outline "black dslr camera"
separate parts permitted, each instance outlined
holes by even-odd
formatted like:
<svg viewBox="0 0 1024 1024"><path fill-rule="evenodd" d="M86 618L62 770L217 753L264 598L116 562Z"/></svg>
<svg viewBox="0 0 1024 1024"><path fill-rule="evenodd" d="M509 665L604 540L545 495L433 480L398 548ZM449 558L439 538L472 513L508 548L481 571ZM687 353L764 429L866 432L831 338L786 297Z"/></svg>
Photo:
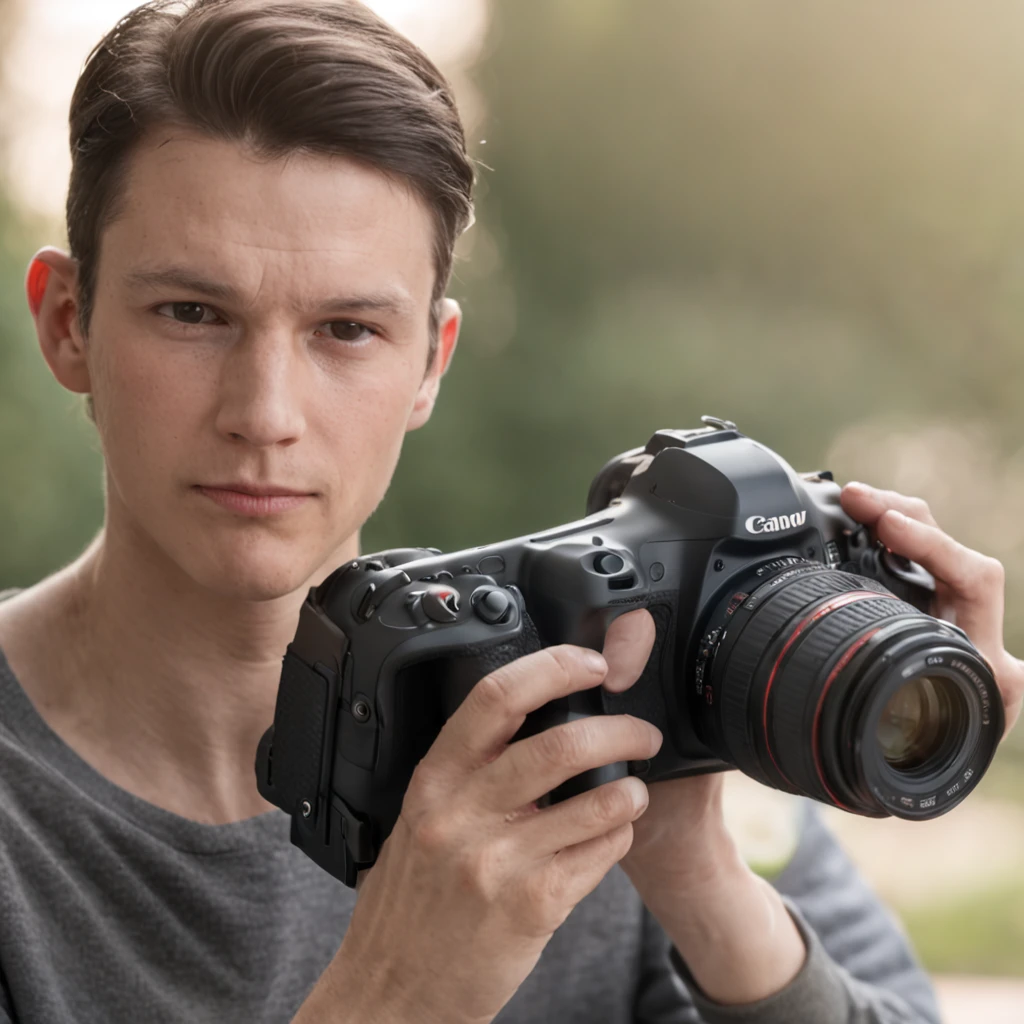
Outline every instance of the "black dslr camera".
<svg viewBox="0 0 1024 1024"><path fill-rule="evenodd" d="M308 594L284 662L273 724L260 741L256 765L260 794L292 815L292 842L348 886L374 862L398 815L411 774L445 722L480 677L541 646L567 642L600 650L608 624L620 613L645 606L656 620L657 640L641 678L628 692L616 696L598 688L546 705L527 720L524 735L588 714L629 713L656 724L665 738L653 760L612 765L574 778L550 795L554 801L630 772L648 781L737 768L762 783L864 815L927 819L948 811L969 793L985 773L1004 730L1004 710L991 669L960 628L927 614L935 582L922 568L887 551L842 511L831 473L797 474L782 458L724 421L705 416L702 429L658 431L646 445L609 461L591 485L586 518L554 530L449 554L433 549L397 550L361 557L339 568Z"/></svg>

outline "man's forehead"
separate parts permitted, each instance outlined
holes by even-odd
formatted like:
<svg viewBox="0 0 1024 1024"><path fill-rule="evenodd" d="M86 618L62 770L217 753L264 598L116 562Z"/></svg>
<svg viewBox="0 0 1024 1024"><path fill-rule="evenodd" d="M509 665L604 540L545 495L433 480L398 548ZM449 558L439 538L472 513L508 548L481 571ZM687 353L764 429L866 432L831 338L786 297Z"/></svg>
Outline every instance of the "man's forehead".
<svg viewBox="0 0 1024 1024"><path fill-rule="evenodd" d="M371 287L370 292L392 292L394 302L432 288L433 270L433 222L425 205L411 190L378 171L344 157L294 153L270 159L258 157L242 144L175 132L160 141L146 141L130 159L120 205L107 230L120 274L134 275L135 284L156 274L192 275L223 287L232 287L231 275L217 270L225 258L241 269L263 265L303 267L318 298L336 271L357 272L365 288L384 275L396 281L390 288Z"/></svg>

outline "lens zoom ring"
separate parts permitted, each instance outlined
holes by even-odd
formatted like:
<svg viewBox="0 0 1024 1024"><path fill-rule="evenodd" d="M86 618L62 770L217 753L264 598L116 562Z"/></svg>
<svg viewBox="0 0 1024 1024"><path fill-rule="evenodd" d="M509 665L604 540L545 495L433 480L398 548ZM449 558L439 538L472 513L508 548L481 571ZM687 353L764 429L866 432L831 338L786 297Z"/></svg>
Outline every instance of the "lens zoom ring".
<svg viewBox="0 0 1024 1024"><path fill-rule="evenodd" d="M791 619L812 603L832 595L859 589L866 589L862 578L823 567L820 573L800 576L782 587L752 612L721 668L721 682L716 688L720 703L722 734L730 755L739 768L757 778L765 778L756 752L765 745L759 734L755 736L750 705L751 690L757 669L773 639Z"/></svg>
<svg viewBox="0 0 1024 1024"><path fill-rule="evenodd" d="M831 611L810 625L791 650L776 679L769 697L769 742L776 761L785 775L800 789L826 801L830 799L819 778L813 754L813 723L820 695L829 674L827 666L855 643L860 635L877 623L887 623L905 615L920 619L921 612L901 600L880 596L865 598Z"/></svg>

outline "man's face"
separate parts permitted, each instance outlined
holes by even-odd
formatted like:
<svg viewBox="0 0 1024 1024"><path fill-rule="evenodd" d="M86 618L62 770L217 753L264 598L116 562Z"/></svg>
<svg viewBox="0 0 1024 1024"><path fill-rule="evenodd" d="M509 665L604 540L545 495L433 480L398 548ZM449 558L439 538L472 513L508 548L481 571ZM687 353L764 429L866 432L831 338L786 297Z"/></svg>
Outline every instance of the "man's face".
<svg viewBox="0 0 1024 1024"><path fill-rule="evenodd" d="M429 309L434 278L432 221L426 206L407 189L375 171L341 158L303 155L260 161L238 145L168 130L133 154L123 210L103 234L87 349L89 378L108 471L108 521L132 532L155 556L168 559L193 580L222 594L256 601L289 593L338 562L338 549L372 513L389 484L406 430L421 424L429 414L437 378L427 376ZM298 496L247 500L232 489L296 491Z"/></svg>

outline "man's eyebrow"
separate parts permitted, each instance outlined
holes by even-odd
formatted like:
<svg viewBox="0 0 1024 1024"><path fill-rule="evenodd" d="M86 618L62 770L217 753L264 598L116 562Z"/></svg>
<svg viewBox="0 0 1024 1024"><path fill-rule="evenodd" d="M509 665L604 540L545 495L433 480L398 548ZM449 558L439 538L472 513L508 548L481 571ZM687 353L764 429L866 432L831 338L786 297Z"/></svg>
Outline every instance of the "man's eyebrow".
<svg viewBox="0 0 1024 1024"><path fill-rule="evenodd" d="M192 295L235 303L240 302L240 294L233 286L208 279L183 267L140 269L129 272L124 278L129 287L173 287ZM298 312L311 314L342 310L353 311L385 312L400 316L414 316L416 304L404 290L395 289L362 294L341 295L308 305L293 302L293 306Z"/></svg>
<svg viewBox="0 0 1024 1024"><path fill-rule="evenodd" d="M125 281L130 287L166 287L179 288L184 291L222 300L232 301L239 297L234 287L206 279L184 268L174 267L153 269L137 269L126 274Z"/></svg>

